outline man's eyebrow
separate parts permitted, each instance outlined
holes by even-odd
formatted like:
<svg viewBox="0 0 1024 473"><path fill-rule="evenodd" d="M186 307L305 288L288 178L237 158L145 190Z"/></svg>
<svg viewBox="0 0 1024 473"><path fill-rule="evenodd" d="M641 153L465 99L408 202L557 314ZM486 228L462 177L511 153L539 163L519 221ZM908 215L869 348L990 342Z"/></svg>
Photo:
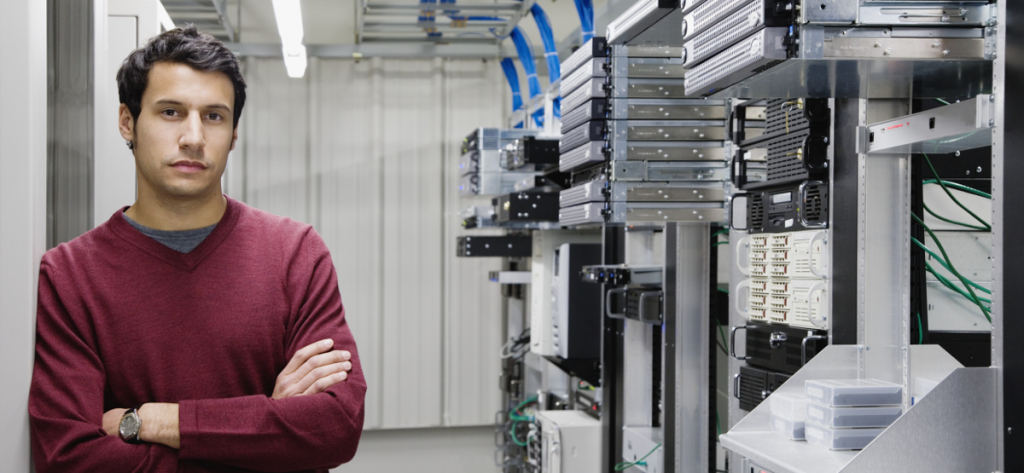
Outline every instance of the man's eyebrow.
<svg viewBox="0 0 1024 473"><path fill-rule="evenodd" d="M182 102L170 99L163 99L155 102L155 104L177 105L179 106L184 105ZM221 109L230 112L231 108L224 104L218 104L213 104L207 105L202 108L213 109Z"/></svg>

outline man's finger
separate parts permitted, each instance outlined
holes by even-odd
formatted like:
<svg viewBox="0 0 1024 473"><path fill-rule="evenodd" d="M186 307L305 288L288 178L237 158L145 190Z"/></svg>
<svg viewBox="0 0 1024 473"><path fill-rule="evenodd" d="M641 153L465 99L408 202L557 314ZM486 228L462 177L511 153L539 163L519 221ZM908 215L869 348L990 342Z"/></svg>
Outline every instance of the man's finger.
<svg viewBox="0 0 1024 473"><path fill-rule="evenodd" d="M340 371L349 371L352 365L350 361L344 361L341 352L337 351L331 352L313 357L288 378L299 380L288 390L297 393L303 393L318 380Z"/></svg>
<svg viewBox="0 0 1024 473"><path fill-rule="evenodd" d="M319 379L308 388L302 395L310 395L322 392L334 385L347 379L347 372L341 371L320 379Z"/></svg>
<svg viewBox="0 0 1024 473"><path fill-rule="evenodd" d="M334 344L333 339L325 339L309 345L298 350L280 374L282 376L290 375L303 365L308 360L314 356L329 350Z"/></svg>

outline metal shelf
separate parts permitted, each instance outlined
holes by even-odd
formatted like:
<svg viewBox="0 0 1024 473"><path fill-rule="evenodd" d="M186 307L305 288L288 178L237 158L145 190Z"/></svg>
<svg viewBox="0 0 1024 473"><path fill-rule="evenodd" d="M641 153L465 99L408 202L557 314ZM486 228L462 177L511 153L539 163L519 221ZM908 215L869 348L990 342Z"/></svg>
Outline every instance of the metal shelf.
<svg viewBox="0 0 1024 473"><path fill-rule="evenodd" d="M964 368L937 345L916 345L911 347L911 360L915 377L939 382L938 386L921 399L865 449L860 451L832 451L801 441L791 441L772 433L769 425L770 401L763 402L720 439L724 447L776 473L816 473L892 471L993 471L994 447L985 434L995 420L995 379L993 370L981 368ZM804 380L856 378L864 353L859 346L835 345L826 348L774 393L802 393Z"/></svg>

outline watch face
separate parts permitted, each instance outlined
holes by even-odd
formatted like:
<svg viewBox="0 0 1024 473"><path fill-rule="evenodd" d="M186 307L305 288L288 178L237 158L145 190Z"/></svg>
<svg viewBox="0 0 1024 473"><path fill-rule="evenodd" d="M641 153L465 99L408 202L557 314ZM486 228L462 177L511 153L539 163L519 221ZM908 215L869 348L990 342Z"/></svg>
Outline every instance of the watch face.
<svg viewBox="0 0 1024 473"><path fill-rule="evenodd" d="M139 424L138 417L134 415L129 415L123 417L119 425L119 431L121 436L125 438L131 438L135 437L139 429Z"/></svg>

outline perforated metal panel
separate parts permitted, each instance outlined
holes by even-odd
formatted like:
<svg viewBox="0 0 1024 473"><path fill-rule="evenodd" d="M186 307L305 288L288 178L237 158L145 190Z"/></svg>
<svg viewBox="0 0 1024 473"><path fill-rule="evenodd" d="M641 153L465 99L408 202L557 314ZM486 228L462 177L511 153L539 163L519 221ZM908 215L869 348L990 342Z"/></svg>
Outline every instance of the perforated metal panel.
<svg viewBox="0 0 1024 473"><path fill-rule="evenodd" d="M763 0L755 0L704 31L695 36L684 45L684 66L690 68L764 26L763 16L764 8Z"/></svg>
<svg viewBox="0 0 1024 473"><path fill-rule="evenodd" d="M804 112L797 102L797 99L772 99L767 101L766 112L765 135L781 132L789 133L789 130L795 130L809 126Z"/></svg>
<svg viewBox="0 0 1024 473"><path fill-rule="evenodd" d="M807 177L808 173L804 166L802 152L804 141L810 134L810 130L805 130L778 138L771 141L767 144L768 154L768 181L791 179L794 178Z"/></svg>

